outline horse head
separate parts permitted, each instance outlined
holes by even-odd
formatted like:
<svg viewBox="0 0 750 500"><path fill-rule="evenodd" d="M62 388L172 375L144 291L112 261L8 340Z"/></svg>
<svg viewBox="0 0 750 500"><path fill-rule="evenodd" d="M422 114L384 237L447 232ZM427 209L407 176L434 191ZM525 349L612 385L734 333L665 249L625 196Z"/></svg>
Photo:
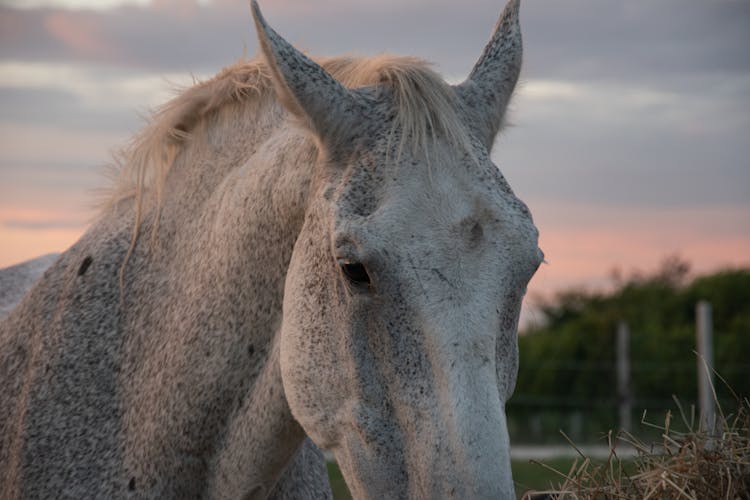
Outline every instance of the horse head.
<svg viewBox="0 0 750 500"><path fill-rule="evenodd" d="M453 87L419 64L383 77L382 84L349 89L279 36L264 20L255 1L252 8L263 54L271 71L279 100L317 142L318 154L304 224L296 241L285 283L280 349L283 388L292 413L314 442L333 453L355 498L512 498L513 490L504 404L513 392L517 370L517 325L525 287L543 258L529 210L513 193L489 155L520 71L522 53L517 0L511 0L501 16L494 34L466 81Z"/></svg>

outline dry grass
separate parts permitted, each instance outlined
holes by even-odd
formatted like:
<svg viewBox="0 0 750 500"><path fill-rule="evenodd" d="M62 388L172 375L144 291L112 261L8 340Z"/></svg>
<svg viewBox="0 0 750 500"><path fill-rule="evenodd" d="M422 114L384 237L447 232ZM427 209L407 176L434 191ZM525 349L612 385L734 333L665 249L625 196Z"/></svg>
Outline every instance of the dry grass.
<svg viewBox="0 0 750 500"><path fill-rule="evenodd" d="M663 425L655 425L646 421L645 412L641 423L661 430L661 442L647 444L629 433L621 432L614 436L609 434L610 457L603 463L592 461L581 453L569 471L555 471L562 477L559 487L554 490L529 494L523 498L545 498L539 494L548 494L546 498L567 499L688 499L696 500L715 499L750 499L750 400L736 397L737 407L731 414L725 414L719 406L713 432L696 423L695 409L691 408L689 417L675 398L680 415L687 431L679 432L672 429L673 413L667 412ZM635 447L637 457L624 463L617 455L617 445Z"/></svg>

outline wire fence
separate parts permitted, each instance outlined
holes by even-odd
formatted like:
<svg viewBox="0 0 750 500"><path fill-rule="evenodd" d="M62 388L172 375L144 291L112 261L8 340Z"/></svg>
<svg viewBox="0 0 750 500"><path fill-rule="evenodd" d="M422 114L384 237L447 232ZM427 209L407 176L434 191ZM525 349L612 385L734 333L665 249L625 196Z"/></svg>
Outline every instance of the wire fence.
<svg viewBox="0 0 750 500"><path fill-rule="evenodd" d="M578 362L564 359L545 362L533 367L523 367L518 377L524 377L524 370L552 372L553 378L603 380L611 381L612 391L609 395L572 396L565 394L516 392L506 406L510 434L514 442L532 444L562 443L566 441L560 430L577 443L593 443L603 440L609 430L616 431L622 428L621 400L614 388L616 377L616 367L614 362ZM667 410L675 417L672 425L685 430L690 426L697 428L699 412L696 386L697 362L686 358L685 362L677 363L640 362L632 360L630 366L631 396L628 409L632 431L641 437L659 437L660 431L652 425L663 425ZM716 371L731 387L745 385L750 378L750 362L716 367ZM716 380L715 388L719 406L729 412L738 405L732 391L720 380ZM675 383L667 387L650 387L654 379L668 380ZM683 422L678 405L682 406L687 422Z"/></svg>

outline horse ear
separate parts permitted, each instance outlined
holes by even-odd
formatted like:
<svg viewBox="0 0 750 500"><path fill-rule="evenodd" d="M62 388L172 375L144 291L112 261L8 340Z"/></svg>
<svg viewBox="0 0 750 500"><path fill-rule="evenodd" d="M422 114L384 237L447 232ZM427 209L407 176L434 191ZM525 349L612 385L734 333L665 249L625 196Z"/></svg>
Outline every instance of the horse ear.
<svg viewBox="0 0 750 500"><path fill-rule="evenodd" d="M279 99L288 111L296 116L325 142L338 137L350 127L357 103L354 95L320 66L296 49L273 30L266 22L256 1L252 0L252 11L262 52L272 73Z"/></svg>
<svg viewBox="0 0 750 500"><path fill-rule="evenodd" d="M519 22L519 15L520 0L510 0L506 6L498 21L493 35L466 81L455 87L456 92L465 105L468 115L467 120L489 150L492 146L495 137L502 125L505 111L519 76L522 60L522 40Z"/></svg>

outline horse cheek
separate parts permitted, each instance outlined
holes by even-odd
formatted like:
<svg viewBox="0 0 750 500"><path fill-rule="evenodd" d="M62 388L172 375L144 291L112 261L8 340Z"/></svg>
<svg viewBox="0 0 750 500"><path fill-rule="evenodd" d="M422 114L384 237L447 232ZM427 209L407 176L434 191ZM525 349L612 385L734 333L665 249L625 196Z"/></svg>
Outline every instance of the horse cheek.
<svg viewBox="0 0 750 500"><path fill-rule="evenodd" d="M335 367L340 365L335 347L334 330L332 326L330 300L329 279L319 271L320 267L314 265L317 256L307 255L292 259L285 290L284 309L280 343L280 364L285 395L293 415L316 444L324 448L329 447L338 439L333 417L342 403L343 394L327 388L341 386L335 378Z"/></svg>

